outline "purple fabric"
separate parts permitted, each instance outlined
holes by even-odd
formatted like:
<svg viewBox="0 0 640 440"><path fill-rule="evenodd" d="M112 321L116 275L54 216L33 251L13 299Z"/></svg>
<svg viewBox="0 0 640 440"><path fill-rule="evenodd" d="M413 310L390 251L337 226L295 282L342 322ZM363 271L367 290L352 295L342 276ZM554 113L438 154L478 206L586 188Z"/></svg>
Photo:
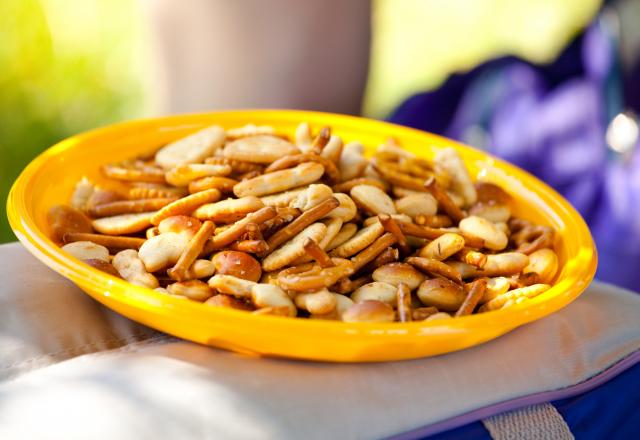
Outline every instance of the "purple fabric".
<svg viewBox="0 0 640 440"><path fill-rule="evenodd" d="M638 96L624 96L624 85L631 85L630 93L637 93L640 80L640 66L631 71L637 81L621 76L618 64L616 43L600 22L596 22L566 48L556 61L547 66L536 66L516 58L509 57L491 61L463 75L453 75L439 90L414 96L401 105L390 117L390 121L444 135L486 150L531 172L557 189L578 209L590 226L598 247L600 263L596 277L639 292L640 271L640 147L629 157L622 157L607 149L605 138L607 125L616 114L640 102Z"/></svg>

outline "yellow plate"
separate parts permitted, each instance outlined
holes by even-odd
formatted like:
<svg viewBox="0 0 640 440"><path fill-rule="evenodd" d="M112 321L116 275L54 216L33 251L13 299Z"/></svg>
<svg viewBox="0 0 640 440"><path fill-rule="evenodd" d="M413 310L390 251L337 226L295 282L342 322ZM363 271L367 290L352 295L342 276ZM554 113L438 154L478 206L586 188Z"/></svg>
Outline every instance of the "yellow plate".
<svg viewBox="0 0 640 440"><path fill-rule="evenodd" d="M7 209L11 226L22 244L45 264L69 279L98 301L129 318L154 328L193 341L249 354L344 362L385 361L417 358L450 352L479 344L499 336L519 326L550 314L571 302L587 287L595 272L597 259L593 240L582 218L558 193L524 171L481 152L442 137L383 122L341 115L298 111L248 110L168 117L122 123L69 138L52 147L36 158L22 173L14 184L9 197ZM328 125L346 141L359 140L371 150L392 135L403 145L420 156L431 157L438 148L453 147L461 153L474 178L499 184L517 198L516 213L528 219L552 226L558 233L556 247L561 265L554 286L539 297L505 310L442 321L379 324L349 323L252 315L241 311L205 306L198 303L174 298L126 282L94 269L67 255L50 240L45 215L51 205L69 202L74 185L83 175L100 183L99 165L150 153L166 143L211 124L218 124L228 129L249 123L273 125L279 132L293 136L297 123L307 121L315 127Z"/></svg>

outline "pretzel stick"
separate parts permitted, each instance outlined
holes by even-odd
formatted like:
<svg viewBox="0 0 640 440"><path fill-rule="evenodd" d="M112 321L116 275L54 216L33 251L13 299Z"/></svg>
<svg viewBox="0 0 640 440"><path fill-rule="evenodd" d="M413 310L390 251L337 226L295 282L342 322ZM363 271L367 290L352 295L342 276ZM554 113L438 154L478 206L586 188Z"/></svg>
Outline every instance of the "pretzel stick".
<svg viewBox="0 0 640 440"><path fill-rule="evenodd" d="M331 128L327 126L323 126L317 136L313 140L310 149L311 152L318 154L320 154L326 145L329 141L331 136Z"/></svg>
<svg viewBox="0 0 640 440"><path fill-rule="evenodd" d="M300 292L305 291L312 291L328 287L336 283L342 278L350 276L354 271L352 262L348 260L339 258L333 259L334 267L321 268L317 265L305 272L301 272L296 267L283 270L277 277L277 282L280 287L286 290L291 290Z"/></svg>
<svg viewBox="0 0 640 440"><path fill-rule="evenodd" d="M70 243L80 241L89 241L95 244L104 246L112 250L135 249L139 249L146 240L142 238L119 236L111 236L89 233L84 233L71 232L64 234L63 239L64 243Z"/></svg>
<svg viewBox="0 0 640 440"><path fill-rule="evenodd" d="M307 238L304 244L304 248L307 254L315 260L322 268L331 267L336 266L326 252L311 238Z"/></svg>
<svg viewBox="0 0 640 440"><path fill-rule="evenodd" d="M247 224L254 223L260 224L276 216L276 209L272 207L267 206L248 215L220 233L211 237L205 246L203 252L206 255L214 250L221 249L235 241L246 232Z"/></svg>
<svg viewBox="0 0 640 440"><path fill-rule="evenodd" d="M398 171L387 162L380 163L374 158L371 162L375 170L393 185L394 185L420 192L427 192L427 189L423 186L424 180L422 179L413 177Z"/></svg>
<svg viewBox="0 0 640 440"><path fill-rule="evenodd" d="M462 279L460 274L457 270L442 262L433 259L420 257L410 257L406 259L406 263L410 264L419 270L444 277L462 285Z"/></svg>
<svg viewBox="0 0 640 440"><path fill-rule="evenodd" d="M288 155L276 160L267 167L264 172L269 173L289 168L291 168L304 162L317 162L324 166L326 175L330 184L334 184L340 181L340 173L334 162L317 154L311 153L301 153L303 154Z"/></svg>
<svg viewBox="0 0 640 440"><path fill-rule="evenodd" d="M406 235L433 240L447 233L451 232L450 230L433 228L426 226L422 226L406 222L399 220L395 220L402 232ZM484 240L480 238L468 235L458 231L455 232L465 238L465 244L470 247L476 248L480 248L484 247Z"/></svg>
<svg viewBox="0 0 640 440"><path fill-rule="evenodd" d="M397 221L388 214L379 214L378 218L380 222L386 231L392 233L395 237L399 247L403 255L407 255L411 253L411 249L408 244L405 236L398 225Z"/></svg>
<svg viewBox="0 0 640 440"><path fill-rule="evenodd" d="M388 247L396 243L397 239L392 233L387 232L378 238L366 248L356 255L351 258L351 260L354 264L354 269L356 272L368 263L375 259L378 255Z"/></svg>
<svg viewBox="0 0 640 440"><path fill-rule="evenodd" d="M155 211L178 199L178 197L169 197L167 198L155 198L131 200L123 200L106 203L95 206L89 209L89 214L95 218L113 216L121 214L146 212Z"/></svg>
<svg viewBox="0 0 640 440"><path fill-rule="evenodd" d="M280 245L296 235L310 225L337 207L341 203L334 197L332 197L303 213L293 221L278 231L267 240L270 249L274 250Z"/></svg>
<svg viewBox="0 0 640 440"><path fill-rule="evenodd" d="M264 241L260 226L256 223L251 223L247 224L246 229L246 236L247 240L260 241Z"/></svg>
<svg viewBox="0 0 640 440"><path fill-rule="evenodd" d="M192 237L187 246L182 253L174 267L168 270L167 273L170 277L178 281L186 281L186 273L202 251L214 228L214 223L208 220L203 222L196 234Z"/></svg>
<svg viewBox="0 0 640 440"><path fill-rule="evenodd" d="M456 223L458 223L465 218L465 215L452 200L446 192L439 185L433 176L424 182L425 187L436 200L440 208L442 208L449 217Z"/></svg>
<svg viewBox="0 0 640 440"><path fill-rule="evenodd" d="M521 288L540 283L540 275L535 272L529 272L523 274L513 275L510 277L508 279L511 289Z"/></svg>
<svg viewBox="0 0 640 440"><path fill-rule="evenodd" d="M269 249L267 243L263 240L242 240L231 243L230 248L232 250L249 253L258 254L265 252Z"/></svg>
<svg viewBox="0 0 640 440"><path fill-rule="evenodd" d="M400 322L409 322L413 320L411 300L411 292L408 286L404 283L399 283L396 293L397 299L397 306L398 318Z"/></svg>
<svg viewBox="0 0 640 440"><path fill-rule="evenodd" d="M472 313L478 304L481 299L483 298L487 283L487 279L479 279L472 282L471 288L462 304L455 314L455 317L458 317L468 315Z"/></svg>
<svg viewBox="0 0 640 440"><path fill-rule="evenodd" d="M363 285L368 283L372 281L371 275L365 275L352 280L348 277L343 278L338 282L330 287L330 291L341 294L346 295L354 291Z"/></svg>

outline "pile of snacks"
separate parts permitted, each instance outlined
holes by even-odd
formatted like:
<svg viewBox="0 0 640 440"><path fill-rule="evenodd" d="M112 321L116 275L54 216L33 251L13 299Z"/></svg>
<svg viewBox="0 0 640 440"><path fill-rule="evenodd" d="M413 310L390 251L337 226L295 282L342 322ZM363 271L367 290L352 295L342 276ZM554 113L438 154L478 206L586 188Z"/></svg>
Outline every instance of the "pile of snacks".
<svg viewBox="0 0 640 440"><path fill-rule="evenodd" d="M292 141L270 127L250 125L229 130L213 125L163 147L152 156L102 166L102 173L115 184L96 185L85 178L77 184L69 206L55 206L47 214L53 237L71 255L100 270L174 297L257 313L359 322L381 322L443 319L505 308L536 296L548 289L558 269L558 258L553 250L554 230L511 216L512 196L493 183L474 183L455 149L441 149L432 162L415 156L389 139L370 160L364 156L364 146L356 141L345 144L325 126L313 136L309 124L301 123Z"/></svg>

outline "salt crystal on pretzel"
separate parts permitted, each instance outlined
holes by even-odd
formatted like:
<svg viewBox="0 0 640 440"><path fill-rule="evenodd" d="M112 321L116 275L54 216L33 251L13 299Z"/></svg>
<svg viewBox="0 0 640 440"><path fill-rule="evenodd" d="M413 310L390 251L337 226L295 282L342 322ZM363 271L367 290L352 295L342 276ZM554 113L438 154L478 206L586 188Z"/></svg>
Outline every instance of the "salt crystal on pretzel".
<svg viewBox="0 0 640 440"><path fill-rule="evenodd" d="M155 156L155 162L167 171L175 166L192 163L200 163L206 158L213 155L215 151L221 147L225 140L225 133L223 128L216 125L212 125L171 143L165 146L158 151Z"/></svg>
<svg viewBox="0 0 640 440"><path fill-rule="evenodd" d="M92 221L92 225L95 230L103 234L110 235L122 235L133 234L144 230L151 225L151 219L157 212L142 212L144 213L125 214L102 218Z"/></svg>
<svg viewBox="0 0 640 440"><path fill-rule="evenodd" d="M244 217L250 212L254 212L264 207L263 203L259 198L252 196L248 196L236 199L231 198L212 203L202 205L195 210L192 215L197 218L203 220L208 219L218 223L229 223L234 222Z"/></svg>
<svg viewBox="0 0 640 440"><path fill-rule="evenodd" d="M217 201L220 199L221 195L217 189L211 189L195 193L177 200L162 208L151 218L151 222L153 225L157 225L166 218L177 215L186 215L191 213L199 207L205 204Z"/></svg>
<svg viewBox="0 0 640 440"><path fill-rule="evenodd" d="M305 162L293 168L272 172L274 173L264 174L251 179L240 182L234 186L234 194L238 197L253 195L256 196L262 196L285 191L297 187L315 182L324 174L324 167L320 164L313 162Z"/></svg>
<svg viewBox="0 0 640 440"><path fill-rule="evenodd" d="M260 135L235 140L226 144L223 151L223 157L231 159L256 163L269 164L282 157L299 153L301 152L296 146L285 140L276 136Z"/></svg>

